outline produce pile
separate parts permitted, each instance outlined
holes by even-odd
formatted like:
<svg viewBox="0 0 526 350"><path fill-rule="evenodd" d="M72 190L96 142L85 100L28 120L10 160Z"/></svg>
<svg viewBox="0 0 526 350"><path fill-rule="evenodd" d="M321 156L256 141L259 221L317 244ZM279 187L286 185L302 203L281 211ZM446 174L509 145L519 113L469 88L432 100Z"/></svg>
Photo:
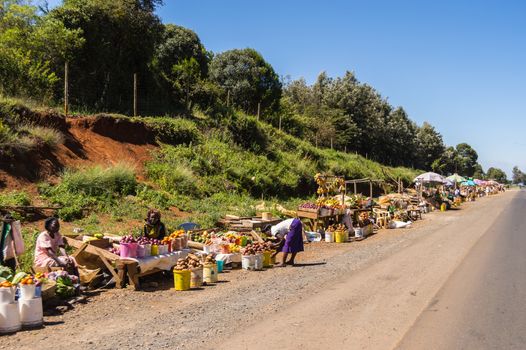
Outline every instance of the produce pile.
<svg viewBox="0 0 526 350"><path fill-rule="evenodd" d="M196 255L190 254L185 258L182 258L178 259L177 263L173 269L179 271L192 269L202 267L203 265L202 261Z"/></svg>
<svg viewBox="0 0 526 350"><path fill-rule="evenodd" d="M67 298L71 297L75 295L80 285L78 277L74 275L70 275L65 271L55 271L45 274L48 279L56 282L56 292L55 290L56 295L63 298Z"/></svg>
<svg viewBox="0 0 526 350"><path fill-rule="evenodd" d="M237 253L240 251L241 247L251 243L252 241L252 237L244 234L232 231L224 232L205 231L201 232L195 232L191 234L191 241L202 243L214 251L221 252L225 254L230 253Z"/></svg>
<svg viewBox="0 0 526 350"><path fill-rule="evenodd" d="M327 196L330 192L337 193L343 193L345 190L345 180L340 177L333 177L327 176L317 173L314 178L318 186L317 193L320 196Z"/></svg>
<svg viewBox="0 0 526 350"><path fill-rule="evenodd" d="M326 232L335 233L333 234L339 233L344 234L348 231L347 230L346 226L342 224L337 224L339 225L332 225L327 228Z"/></svg>
<svg viewBox="0 0 526 350"><path fill-rule="evenodd" d="M250 244L243 248L241 250L242 255L246 256L250 255L261 254L266 251L271 251L274 249L274 245L270 242L255 242L257 243Z"/></svg>
<svg viewBox="0 0 526 350"><path fill-rule="evenodd" d="M216 264L216 260L213 255L209 254L204 257L204 265L214 265Z"/></svg>

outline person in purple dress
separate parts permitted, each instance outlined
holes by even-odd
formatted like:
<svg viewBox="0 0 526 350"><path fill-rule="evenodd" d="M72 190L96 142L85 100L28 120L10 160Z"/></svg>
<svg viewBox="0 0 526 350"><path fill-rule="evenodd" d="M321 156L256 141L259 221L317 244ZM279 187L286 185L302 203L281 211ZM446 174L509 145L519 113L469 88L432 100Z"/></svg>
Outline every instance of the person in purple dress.
<svg viewBox="0 0 526 350"><path fill-rule="evenodd" d="M303 224L299 218L285 220L274 226L268 225L263 229L263 233L269 233L278 240L276 252L274 256L281 252L283 253L281 263L274 265L277 267L283 267L287 265L294 265L296 256L298 252L304 251L303 240ZM290 258L287 262L289 255L290 253Z"/></svg>

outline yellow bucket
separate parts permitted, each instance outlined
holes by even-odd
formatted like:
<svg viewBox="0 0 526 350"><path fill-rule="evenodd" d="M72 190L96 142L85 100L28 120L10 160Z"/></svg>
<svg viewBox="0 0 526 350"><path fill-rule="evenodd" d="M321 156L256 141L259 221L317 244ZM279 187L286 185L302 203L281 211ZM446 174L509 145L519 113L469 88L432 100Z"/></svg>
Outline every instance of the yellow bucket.
<svg viewBox="0 0 526 350"><path fill-rule="evenodd" d="M277 251L273 250L271 251L270 252L270 263L271 265L275 265L276 263L276 256L273 254Z"/></svg>
<svg viewBox="0 0 526 350"><path fill-rule="evenodd" d="M447 207L445 203L442 203L440 207L440 209L442 212L446 211Z"/></svg>
<svg viewBox="0 0 526 350"><path fill-rule="evenodd" d="M347 241L346 238L346 234L345 232L337 231L335 233L335 242L338 243L343 243Z"/></svg>
<svg viewBox="0 0 526 350"><path fill-rule="evenodd" d="M263 254L263 267L271 267L272 265L271 259L272 253L271 251L264 251Z"/></svg>
<svg viewBox="0 0 526 350"><path fill-rule="evenodd" d="M154 244L154 245L151 246L151 255L154 256L159 255L159 246Z"/></svg>
<svg viewBox="0 0 526 350"><path fill-rule="evenodd" d="M183 291L190 290L190 286L191 274L190 270L174 270L174 287L176 291Z"/></svg>

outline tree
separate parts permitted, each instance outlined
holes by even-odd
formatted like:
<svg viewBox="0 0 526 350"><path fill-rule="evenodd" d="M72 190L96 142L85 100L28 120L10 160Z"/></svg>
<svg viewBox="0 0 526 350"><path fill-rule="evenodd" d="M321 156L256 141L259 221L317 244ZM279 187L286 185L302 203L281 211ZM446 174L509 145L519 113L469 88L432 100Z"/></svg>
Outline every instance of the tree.
<svg viewBox="0 0 526 350"><path fill-rule="evenodd" d="M490 167L487 172L487 175L488 179L491 179L496 181L500 183L507 183L507 177L506 173L502 170L498 168Z"/></svg>
<svg viewBox="0 0 526 350"><path fill-rule="evenodd" d="M442 137L435 129L433 126L426 122L417 130L416 137L416 141L418 156L416 167L417 168L425 170L431 169L432 163L441 156L445 149Z"/></svg>
<svg viewBox="0 0 526 350"><path fill-rule="evenodd" d="M153 13L154 7L162 2L156 1L120 0L65 0L63 5L50 11L46 17L60 21L68 30L81 30L86 44L74 52L70 65L70 75L75 78L70 80L71 102L99 110L130 112L132 104L132 79L134 73L138 73L140 78L140 87L146 91L152 91L153 82L148 80L150 73L149 67L156 44L160 40L163 28L159 18ZM54 70L62 75L62 67L58 66Z"/></svg>
<svg viewBox="0 0 526 350"><path fill-rule="evenodd" d="M471 146L466 143L461 143L456 146L457 156L456 162L457 166L458 173L459 173L465 176L472 177L475 171L477 163L478 157L477 153Z"/></svg>
<svg viewBox="0 0 526 350"><path fill-rule="evenodd" d="M476 167L475 165L475 170L473 174L473 178L480 179L484 179L486 178L486 174L485 174L483 169L481 165L482 164L477 163Z"/></svg>
<svg viewBox="0 0 526 350"><path fill-rule="evenodd" d="M232 105L240 108L247 113L252 114L256 114L260 102L262 111L276 111L279 106L279 102L282 91L282 87L279 78L270 64L266 62L258 52L252 49L248 48L243 50L238 49L230 50L217 55L212 60L210 66L210 79L219 85L226 91L230 98Z"/></svg>
<svg viewBox="0 0 526 350"><path fill-rule="evenodd" d="M383 157L381 160L385 163L389 163L392 165L400 165L411 166L415 157L416 151L416 133L417 127L415 123L411 121L403 108L399 107L388 115L384 140L386 147L383 148Z"/></svg>
<svg viewBox="0 0 526 350"><path fill-rule="evenodd" d="M443 175L449 175L454 173L458 173L458 155L457 150L453 147L449 147L440 155L441 156L432 162L431 167L433 171Z"/></svg>
<svg viewBox="0 0 526 350"><path fill-rule="evenodd" d="M523 183L525 182L525 174L517 167L519 166L514 166L512 170L512 181L514 184Z"/></svg>

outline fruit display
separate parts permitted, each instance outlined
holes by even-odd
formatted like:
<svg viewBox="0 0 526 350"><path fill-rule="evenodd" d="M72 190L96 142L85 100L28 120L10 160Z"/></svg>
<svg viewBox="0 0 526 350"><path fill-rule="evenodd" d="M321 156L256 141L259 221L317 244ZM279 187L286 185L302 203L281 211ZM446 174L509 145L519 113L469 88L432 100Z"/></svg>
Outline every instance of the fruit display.
<svg viewBox="0 0 526 350"><path fill-rule="evenodd" d="M28 277L23 278L20 282L20 284L25 285L31 285L35 284L35 282L32 276L30 275L26 276Z"/></svg>
<svg viewBox="0 0 526 350"><path fill-rule="evenodd" d="M332 225L328 227L326 231L329 232L334 232L332 233L339 232L343 232L347 231L347 230L346 226L342 224L337 224L339 225Z"/></svg>
<svg viewBox="0 0 526 350"><path fill-rule="evenodd" d="M121 238L120 243L137 243L137 240L131 235L126 235Z"/></svg>
<svg viewBox="0 0 526 350"><path fill-rule="evenodd" d="M213 264L214 266L216 263L216 261L213 255L209 254L208 255L207 254L205 258L204 256L204 265L209 265Z"/></svg>
<svg viewBox="0 0 526 350"><path fill-rule="evenodd" d="M99 239L103 239L104 237L105 236L101 233L97 233L93 235L94 238Z"/></svg>
<svg viewBox="0 0 526 350"><path fill-rule="evenodd" d="M138 238L137 241L138 244L143 245L151 244L151 241L148 237L142 236Z"/></svg>
<svg viewBox="0 0 526 350"><path fill-rule="evenodd" d="M330 193L343 193L345 189L345 181L342 177L328 176L317 173L314 177L315 181L318 186L317 193L320 196L326 196Z"/></svg>
<svg viewBox="0 0 526 350"><path fill-rule="evenodd" d="M190 254L184 259L181 258L177 260L177 264L174 266L174 270L180 271L183 270L187 270L202 267L203 265L202 261L196 255Z"/></svg>
<svg viewBox="0 0 526 350"><path fill-rule="evenodd" d="M116 255L120 255L120 249L118 248L110 247L108 250L109 252L114 254Z"/></svg>
<svg viewBox="0 0 526 350"><path fill-rule="evenodd" d="M56 292L55 290L56 295L63 298L67 298L71 297L75 295L78 287L79 287L79 281L78 277L74 275L70 275L65 271L54 271L47 274L46 276L48 279L56 282Z"/></svg>
<svg viewBox="0 0 526 350"><path fill-rule="evenodd" d="M311 202L307 202L302 204L298 207L301 209L317 209L320 207L316 204Z"/></svg>
<svg viewBox="0 0 526 350"><path fill-rule="evenodd" d="M10 282L6 280L6 281L1 282L0 284L0 288L9 288L13 287L13 284Z"/></svg>

